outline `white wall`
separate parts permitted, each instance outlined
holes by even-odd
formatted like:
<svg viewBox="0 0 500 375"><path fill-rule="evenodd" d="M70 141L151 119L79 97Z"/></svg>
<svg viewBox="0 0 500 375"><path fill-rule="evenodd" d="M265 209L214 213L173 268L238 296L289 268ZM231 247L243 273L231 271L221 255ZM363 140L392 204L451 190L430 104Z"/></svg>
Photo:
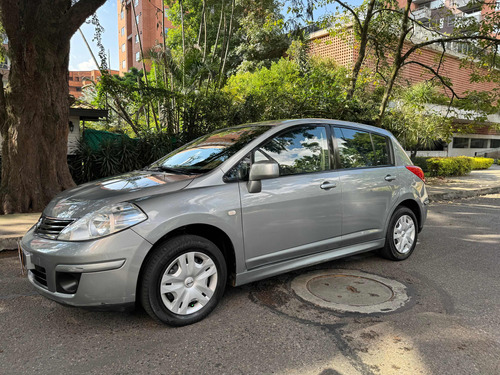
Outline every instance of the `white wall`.
<svg viewBox="0 0 500 375"><path fill-rule="evenodd" d="M488 141L485 148L453 148L453 139L448 146L448 152L449 156L475 156L475 153L483 152L483 151L491 149L490 144L492 144ZM500 135L494 135L472 134L453 134L454 137L474 139L485 139L489 140L494 139L500 139ZM469 143L470 146L470 140Z"/></svg>

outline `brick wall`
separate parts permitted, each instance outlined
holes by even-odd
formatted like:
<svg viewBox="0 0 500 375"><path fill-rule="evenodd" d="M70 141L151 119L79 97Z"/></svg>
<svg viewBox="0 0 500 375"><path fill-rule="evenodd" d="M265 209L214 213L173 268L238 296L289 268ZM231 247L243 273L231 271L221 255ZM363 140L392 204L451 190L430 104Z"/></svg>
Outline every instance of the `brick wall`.
<svg viewBox="0 0 500 375"><path fill-rule="evenodd" d="M350 69L353 65L357 56L357 51L354 47L353 36L350 43L349 43L337 37L332 37L325 31L320 31L311 35L309 46L309 53L312 55L331 58ZM470 77L472 70L469 66L461 67L461 62L458 56L450 54L445 54L445 58L439 72L444 76L450 79L454 89L459 96L467 91L490 91L494 88L498 88L497 84L488 82L484 83L470 83ZM416 64L410 64L402 68L399 77L399 83L411 85L432 79L433 75L426 69ZM437 69L441 52L431 48L425 48L414 53L409 60L416 61L431 67ZM363 66L373 69L375 65L373 57L368 54ZM407 43L406 50L412 45Z"/></svg>
<svg viewBox="0 0 500 375"><path fill-rule="evenodd" d="M311 55L318 56L325 58L330 58L334 60L339 64L351 69L354 62L354 58L355 53L353 45L353 34L350 35L344 40L338 37L331 36L327 31L322 30L312 34L311 33L309 45L309 52Z"/></svg>

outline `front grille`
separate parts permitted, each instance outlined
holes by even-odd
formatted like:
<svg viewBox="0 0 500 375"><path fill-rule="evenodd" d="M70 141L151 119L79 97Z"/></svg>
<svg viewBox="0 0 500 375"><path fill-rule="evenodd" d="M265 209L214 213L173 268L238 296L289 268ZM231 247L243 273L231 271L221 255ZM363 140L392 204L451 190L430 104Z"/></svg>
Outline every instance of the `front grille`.
<svg viewBox="0 0 500 375"><path fill-rule="evenodd" d="M41 236L51 239L55 239L63 229L74 221L73 219L63 219L51 218L43 216L40 221L37 225L35 232Z"/></svg>
<svg viewBox="0 0 500 375"><path fill-rule="evenodd" d="M43 286L47 287L46 272L45 268L35 265L35 268L30 270L30 271L33 275L34 278L37 283Z"/></svg>

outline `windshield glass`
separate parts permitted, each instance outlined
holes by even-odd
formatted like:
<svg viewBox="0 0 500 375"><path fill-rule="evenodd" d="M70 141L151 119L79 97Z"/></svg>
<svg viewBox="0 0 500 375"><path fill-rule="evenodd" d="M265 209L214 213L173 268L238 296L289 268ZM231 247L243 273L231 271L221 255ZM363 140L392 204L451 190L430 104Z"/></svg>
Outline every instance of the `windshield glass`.
<svg viewBox="0 0 500 375"><path fill-rule="evenodd" d="M183 173L203 173L211 170L218 166L264 132L269 130L269 126L262 125L220 130L199 138L193 142L174 151L150 166L150 168L158 168L167 171Z"/></svg>

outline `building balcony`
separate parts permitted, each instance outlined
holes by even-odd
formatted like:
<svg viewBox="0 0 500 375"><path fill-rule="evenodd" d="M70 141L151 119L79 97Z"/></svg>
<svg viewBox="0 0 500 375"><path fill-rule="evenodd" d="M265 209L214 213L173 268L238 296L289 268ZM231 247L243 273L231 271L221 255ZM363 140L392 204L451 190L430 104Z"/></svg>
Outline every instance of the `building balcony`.
<svg viewBox="0 0 500 375"><path fill-rule="evenodd" d="M455 2L456 8L465 13L471 13L476 12L481 10L482 3L475 0L455 0Z"/></svg>
<svg viewBox="0 0 500 375"><path fill-rule="evenodd" d="M468 24L471 24L474 19L476 21L474 22L480 23L482 19L482 16L480 11L478 12L465 14L464 12L463 17L464 21Z"/></svg>
<svg viewBox="0 0 500 375"><path fill-rule="evenodd" d="M430 8L422 8L412 11L412 14L415 20L420 21L427 20L431 18L431 12L432 12Z"/></svg>

